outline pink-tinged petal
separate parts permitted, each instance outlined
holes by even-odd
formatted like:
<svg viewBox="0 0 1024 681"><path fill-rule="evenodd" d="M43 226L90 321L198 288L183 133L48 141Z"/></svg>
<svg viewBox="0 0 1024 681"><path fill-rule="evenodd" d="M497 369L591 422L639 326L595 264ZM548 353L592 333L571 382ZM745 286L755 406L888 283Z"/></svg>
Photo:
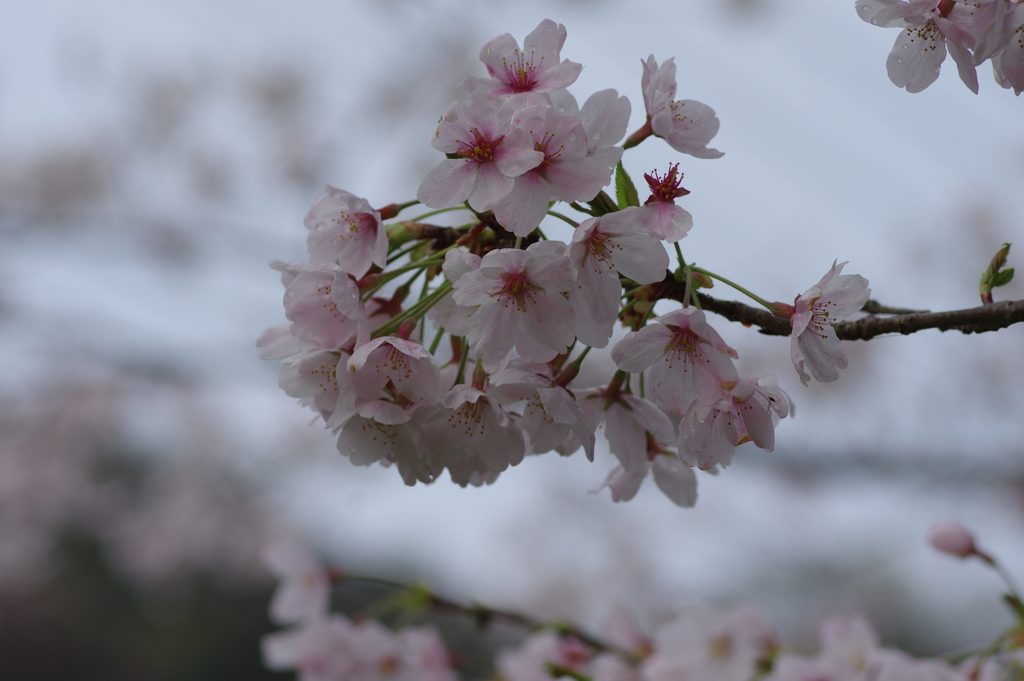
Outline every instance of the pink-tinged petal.
<svg viewBox="0 0 1024 681"><path fill-rule="evenodd" d="M908 25L904 19L912 11L906 3L899 0L857 0L856 5L858 15L864 21L880 27L895 27L904 28Z"/></svg>
<svg viewBox="0 0 1024 681"><path fill-rule="evenodd" d="M713 469L716 465L727 466L731 461L739 438L735 417L731 410L723 410L716 407L704 407L695 402L689 409L680 423L677 444L680 460L685 464L705 470ZM731 397L726 395L726 399L731 401Z"/></svg>
<svg viewBox="0 0 1024 681"><path fill-rule="evenodd" d="M524 129L514 129L507 134L494 151L495 164L504 175L514 178L538 166L544 159L544 154L534 149L534 141Z"/></svg>
<svg viewBox="0 0 1024 681"><path fill-rule="evenodd" d="M958 74L966 86L977 95L979 90L978 78L975 66L974 57L968 49L952 41L947 41L947 47L950 55L953 59L957 66Z"/></svg>
<svg viewBox="0 0 1024 681"><path fill-rule="evenodd" d="M610 488L613 501L618 502L628 501L634 498L647 474L646 467L639 467L631 471L627 471L621 465L615 467L601 486L591 491L596 492L605 487Z"/></svg>
<svg viewBox="0 0 1024 681"><path fill-rule="evenodd" d="M540 57L547 59L553 56L557 59L567 37L567 32L564 26L549 19L543 19L537 27L526 36L523 43L525 53L533 53Z"/></svg>
<svg viewBox="0 0 1024 681"><path fill-rule="evenodd" d="M581 442L588 460L594 461L595 432L596 426L592 424L578 403L568 391L562 388L542 388L538 392L544 404L545 409L558 423L568 423L572 431Z"/></svg>
<svg viewBox="0 0 1024 681"><path fill-rule="evenodd" d="M522 330L522 315L513 307L495 304L481 306L477 311L471 323L468 341L474 352L485 362L491 364L499 362L512 350L519 338Z"/></svg>
<svg viewBox="0 0 1024 681"><path fill-rule="evenodd" d="M569 292L569 301L572 307L576 321L576 336L580 343L595 348L602 348L606 347L614 331L614 320L610 323L599 323L591 313L589 303L583 298L582 287Z"/></svg>
<svg viewBox="0 0 1024 681"><path fill-rule="evenodd" d="M292 323L288 323L269 328L258 339L256 345L260 350L259 355L261 359L278 359L302 352L314 349L310 344L299 340L291 331Z"/></svg>
<svg viewBox="0 0 1024 681"><path fill-rule="evenodd" d="M514 186L514 179L503 174L496 164L492 163L479 165L473 189L468 198L469 204L475 211L484 212L492 208L509 194Z"/></svg>
<svg viewBox="0 0 1024 681"><path fill-rule="evenodd" d="M597 149L609 148L616 144L625 136L631 112L630 102L625 96L619 97L615 89L607 89L594 94L588 98L579 114L588 139L588 153L593 154Z"/></svg>
<svg viewBox="0 0 1024 681"><path fill-rule="evenodd" d="M886 63L887 71L891 81L898 87L905 87L910 94L922 91L938 78L941 64L946 56L945 40L933 21L923 25L909 27L900 33Z"/></svg>
<svg viewBox="0 0 1024 681"><path fill-rule="evenodd" d="M744 433L740 433L750 438L758 448L771 453L774 449L775 441L774 425L769 405L762 403L758 397L754 396L747 400L736 404L737 408L742 419Z"/></svg>
<svg viewBox="0 0 1024 681"><path fill-rule="evenodd" d="M685 465L675 456L660 455L655 457L652 467L654 480L659 488L672 502L681 507L688 508L695 506L697 498L697 480L694 471Z"/></svg>
<svg viewBox="0 0 1024 681"><path fill-rule="evenodd" d="M551 191L548 184L537 171L530 171L515 178L515 185L511 193L493 209L496 218L503 227L518 237L525 237L538 227L548 209Z"/></svg>
<svg viewBox="0 0 1024 681"><path fill-rule="evenodd" d="M466 200L469 196L475 183L480 164L468 159L446 159L429 171L420 186L417 193L417 200L429 207L437 209L457 206Z"/></svg>
<svg viewBox="0 0 1024 681"><path fill-rule="evenodd" d="M538 92L545 92L556 89L565 88L573 84L578 78L583 68L582 64L567 60L563 60L560 64L549 69L544 72L535 89Z"/></svg>
<svg viewBox="0 0 1024 681"><path fill-rule="evenodd" d="M676 150L699 158L712 159L723 157L724 153L706 146L719 130L720 122L711 107L695 100L681 100L672 102L666 109L672 116L670 133L661 135ZM655 121L652 117L652 128Z"/></svg>
<svg viewBox="0 0 1024 681"><path fill-rule="evenodd" d="M617 270L638 284L648 284L661 281L665 278L669 263L669 257L663 245L657 240L652 237L642 234L618 236L616 242L622 247L613 254L613 261Z"/></svg>
<svg viewBox="0 0 1024 681"><path fill-rule="evenodd" d="M638 208L641 217L638 223L639 229L650 236L672 243L676 242L686 236L693 224L692 215L686 210L671 203L662 201L653 201Z"/></svg>
<svg viewBox="0 0 1024 681"><path fill-rule="evenodd" d="M595 198L602 188L610 184L611 174L611 166L604 166L591 157L585 157L575 160L565 160L554 165L546 172L546 177L551 186L551 197L567 201L589 201Z"/></svg>
<svg viewBox="0 0 1024 681"><path fill-rule="evenodd" d="M1018 97L1024 89L1024 5L1017 5L1014 10L1015 14L1014 19L1016 26L1002 50L992 58L995 79L1002 88L1013 89Z"/></svg>
<svg viewBox="0 0 1024 681"><path fill-rule="evenodd" d="M556 293L535 298L528 314L524 316L524 326L531 338L542 345L560 352L564 351L574 338L575 322L572 315L572 310L567 300L561 295Z"/></svg>
<svg viewBox="0 0 1024 681"><path fill-rule="evenodd" d="M544 363L552 361L560 352L564 352L566 348L552 348L539 342L527 333L522 333L518 339L515 346L517 353L523 358L533 362ZM486 362L484 367L487 368Z"/></svg>
<svg viewBox="0 0 1024 681"><path fill-rule="evenodd" d="M633 373L639 373L654 365L665 353L673 338L673 333L668 327L662 324L651 324L635 332L631 332L616 344L612 351L612 358L619 369Z"/></svg>
<svg viewBox="0 0 1024 681"><path fill-rule="evenodd" d="M575 298L583 303L587 309L587 315L591 318L603 329L608 328L609 334L617 318L620 306L621 285L617 276L609 276L590 267L585 263L580 272L579 280L581 285Z"/></svg>
<svg viewBox="0 0 1024 681"><path fill-rule="evenodd" d="M792 348L795 363L799 354L801 360L801 367L805 366L816 380L823 382L829 382L839 379L839 369L845 369L848 364L846 354L831 325L828 325L819 332L809 331L802 334L796 339ZM801 372L801 378L805 385L804 374Z"/></svg>

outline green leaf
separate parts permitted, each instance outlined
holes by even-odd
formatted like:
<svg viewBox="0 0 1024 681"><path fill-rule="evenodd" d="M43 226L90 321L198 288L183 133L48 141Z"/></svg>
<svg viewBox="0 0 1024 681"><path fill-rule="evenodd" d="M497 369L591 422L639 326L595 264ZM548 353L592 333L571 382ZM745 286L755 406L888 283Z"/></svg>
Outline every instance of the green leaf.
<svg viewBox="0 0 1024 681"><path fill-rule="evenodd" d="M1012 281L1014 273L1014 268L1009 268L998 273L993 279L991 285L993 287L997 287L1005 285Z"/></svg>
<svg viewBox="0 0 1024 681"><path fill-rule="evenodd" d="M620 160L616 167L615 186L616 184L616 197L618 205L621 211L627 207L635 207L640 205L636 188L631 179L624 169L623 165Z"/></svg>

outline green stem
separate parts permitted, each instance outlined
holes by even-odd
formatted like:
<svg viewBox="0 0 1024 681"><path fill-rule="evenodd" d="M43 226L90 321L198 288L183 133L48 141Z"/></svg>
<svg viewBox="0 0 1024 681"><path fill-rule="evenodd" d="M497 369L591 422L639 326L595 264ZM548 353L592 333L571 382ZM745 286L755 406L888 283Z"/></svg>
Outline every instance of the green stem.
<svg viewBox="0 0 1024 681"><path fill-rule="evenodd" d="M560 219L575 228L579 226L579 224L570 218L558 212L552 210L548 210L547 214L555 217Z"/></svg>
<svg viewBox="0 0 1024 681"><path fill-rule="evenodd" d="M411 318L415 318L423 314L439 301L446 294L450 291L452 287L450 282L446 281L435 291L408 309L382 325L373 332L373 336L377 337L390 334L397 330L403 321Z"/></svg>
<svg viewBox="0 0 1024 681"><path fill-rule="evenodd" d="M467 362L469 348L467 339L464 336L462 342L462 347L459 366L456 378L453 384L453 387L464 383L465 373L465 369Z"/></svg>
<svg viewBox="0 0 1024 681"><path fill-rule="evenodd" d="M693 272L698 272L724 283L746 295L771 311L771 303L760 297L743 287L723 277L705 269L695 266L691 268Z"/></svg>
<svg viewBox="0 0 1024 681"><path fill-rule="evenodd" d="M429 354L434 355L434 354L446 330L442 327L437 330L437 331L428 349Z"/></svg>
<svg viewBox="0 0 1024 681"><path fill-rule="evenodd" d="M455 206L457 207L452 207L431 211L411 219L410 222L419 222L426 218L436 215L459 210L465 210L464 206Z"/></svg>

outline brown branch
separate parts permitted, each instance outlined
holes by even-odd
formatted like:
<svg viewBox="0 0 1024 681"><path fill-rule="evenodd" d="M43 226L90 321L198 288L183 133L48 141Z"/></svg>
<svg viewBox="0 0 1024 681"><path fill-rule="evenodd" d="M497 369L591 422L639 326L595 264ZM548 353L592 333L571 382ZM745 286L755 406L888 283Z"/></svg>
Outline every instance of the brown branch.
<svg viewBox="0 0 1024 681"><path fill-rule="evenodd" d="M845 340L867 340L880 335L896 333L907 335L922 330L935 328L941 331L954 330L967 334L993 331L1024 321L1024 300L1014 301L1004 301L967 309L942 312L928 312L906 311L900 308L889 308L870 300L865 306L863 311L884 313L901 312L892 316L880 317L872 314L854 321L840 322L834 325L838 338ZM698 299L703 309L748 326L758 326L761 334L789 336L791 328L789 320L777 317L766 311L737 302L719 300L698 292Z"/></svg>

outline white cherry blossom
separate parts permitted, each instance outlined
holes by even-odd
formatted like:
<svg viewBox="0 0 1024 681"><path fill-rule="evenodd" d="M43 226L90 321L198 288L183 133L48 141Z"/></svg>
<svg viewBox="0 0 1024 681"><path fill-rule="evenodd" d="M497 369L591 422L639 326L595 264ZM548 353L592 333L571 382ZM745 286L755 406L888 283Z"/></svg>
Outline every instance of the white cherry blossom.
<svg viewBox="0 0 1024 681"><path fill-rule="evenodd" d="M849 361L832 325L845 319L861 309L870 295L867 279L859 275L840 275L846 262L839 264L835 261L832 267L815 286L796 298L795 311L792 317L791 350L792 360L803 385L807 385L811 377L822 382L829 382L838 379L840 369L845 369Z"/></svg>

